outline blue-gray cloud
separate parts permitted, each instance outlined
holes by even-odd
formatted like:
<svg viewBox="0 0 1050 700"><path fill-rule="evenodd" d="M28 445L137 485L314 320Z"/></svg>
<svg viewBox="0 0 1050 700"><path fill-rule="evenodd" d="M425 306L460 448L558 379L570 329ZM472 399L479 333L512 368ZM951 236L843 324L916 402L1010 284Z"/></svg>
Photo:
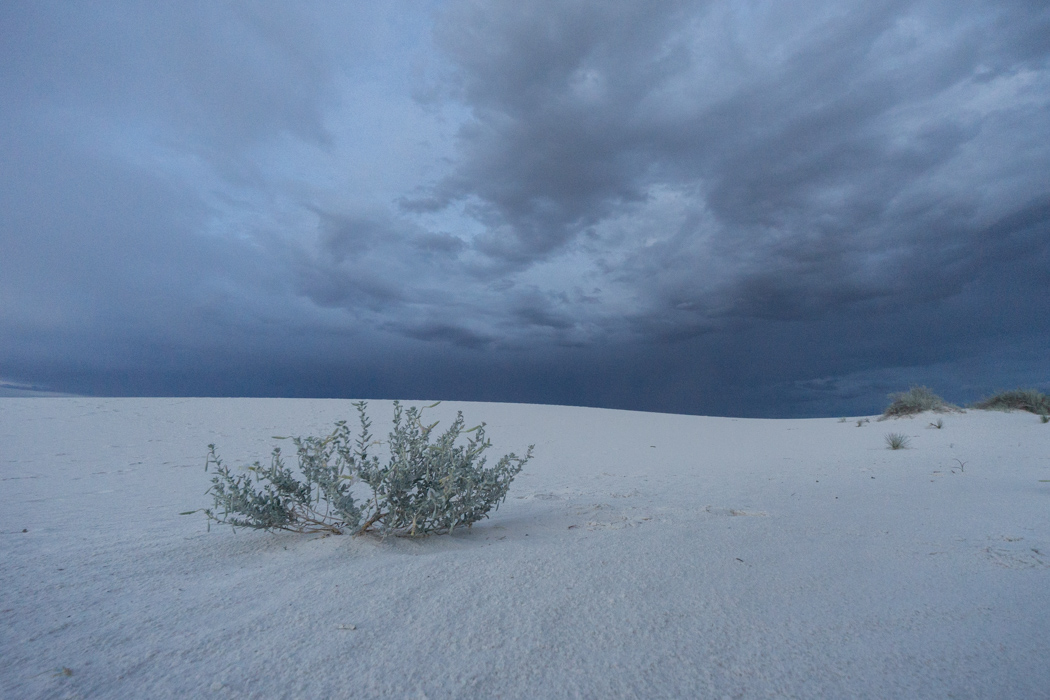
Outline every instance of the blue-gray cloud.
<svg viewBox="0 0 1050 700"><path fill-rule="evenodd" d="M1045 347L1050 346L1050 48L1050 9L1040 2L816 2L750 6L721 1L479 3L469 0L406 2L373 6L334 3L6 3L0 15L0 332L0 378L62 390L103 392L441 396L609 405L650 409L775 415L870 409L893 384L935 376L964 398L1018 381L1046 387Z"/></svg>

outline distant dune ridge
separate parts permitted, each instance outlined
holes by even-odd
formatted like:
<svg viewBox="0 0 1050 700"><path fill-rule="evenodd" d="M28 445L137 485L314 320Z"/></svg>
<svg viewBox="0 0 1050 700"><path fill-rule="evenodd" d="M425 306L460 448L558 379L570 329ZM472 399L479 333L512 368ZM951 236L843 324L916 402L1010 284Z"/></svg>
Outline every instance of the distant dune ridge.
<svg viewBox="0 0 1050 700"><path fill-rule="evenodd" d="M422 539L278 534L208 525L203 515L178 513L208 506L207 444L214 443L232 465L268 460L275 436L328 434L335 421L355 419L350 400L0 398L0 698L348 697L511 698L633 697L1050 697L1050 428L1034 412L966 410L875 420L877 416L797 420L733 419L538 405L448 402L427 411L446 426L461 409L470 426L484 421L496 455L536 445L534 457L512 483L505 503L471 528ZM369 401L374 433L384 439L393 405L387 401ZM907 437L906 449L887 449L889 431Z"/></svg>
<svg viewBox="0 0 1050 700"><path fill-rule="evenodd" d="M55 392L30 384L6 380L0 377L0 398L19 398L42 397L70 397L73 395L60 392Z"/></svg>

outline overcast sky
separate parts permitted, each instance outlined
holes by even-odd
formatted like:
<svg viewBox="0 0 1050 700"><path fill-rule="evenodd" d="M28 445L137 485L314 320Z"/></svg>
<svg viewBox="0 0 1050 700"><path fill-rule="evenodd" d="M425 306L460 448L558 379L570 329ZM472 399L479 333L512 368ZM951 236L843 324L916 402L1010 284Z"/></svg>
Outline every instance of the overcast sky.
<svg viewBox="0 0 1050 700"><path fill-rule="evenodd" d="M192 2L6 0L0 4L0 379L9 394L24 389L103 395L221 395L483 400L569 404L717 415L780 417L850 415L882 411L887 393L923 383L957 403L1015 386L1050 387L1050 4L1038 0L570 1Z"/></svg>

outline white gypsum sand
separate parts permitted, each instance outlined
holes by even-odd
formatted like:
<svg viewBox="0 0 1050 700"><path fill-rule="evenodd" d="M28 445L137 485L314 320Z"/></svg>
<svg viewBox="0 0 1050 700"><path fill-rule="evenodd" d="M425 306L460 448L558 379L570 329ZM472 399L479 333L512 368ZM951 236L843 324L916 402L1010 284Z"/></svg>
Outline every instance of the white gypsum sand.
<svg viewBox="0 0 1050 700"><path fill-rule="evenodd" d="M204 462L208 442L232 465L268 459L276 435L326 435L336 420L357 420L349 400L9 398L0 400L0 696L6 698L301 698L920 697L1036 698L1050 696L1050 482L1050 428L1028 413L975 412L856 424L856 420L744 420L549 406L448 402L425 413L446 426L460 408L471 426L484 420L493 443L489 460L536 442L536 455L512 484L507 502L470 530L422 539L276 534L206 524L204 516L177 513L211 505ZM390 430L391 402L371 400L368 411L380 439ZM886 450L888 432L907 434L911 449Z"/></svg>

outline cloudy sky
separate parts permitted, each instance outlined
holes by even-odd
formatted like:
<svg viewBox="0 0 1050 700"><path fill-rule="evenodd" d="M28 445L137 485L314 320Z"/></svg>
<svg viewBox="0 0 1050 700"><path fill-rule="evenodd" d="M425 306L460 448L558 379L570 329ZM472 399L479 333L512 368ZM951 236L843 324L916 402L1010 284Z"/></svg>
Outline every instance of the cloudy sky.
<svg viewBox="0 0 1050 700"><path fill-rule="evenodd" d="M569 404L717 415L784 417L861 414L884 409L887 393L923 383L957 403L1014 386L1050 387L1050 7L1040 0L571 1L393 0L385 2L87 2L7 0L0 13L0 387L99 395L222 395L484 400Z"/></svg>

